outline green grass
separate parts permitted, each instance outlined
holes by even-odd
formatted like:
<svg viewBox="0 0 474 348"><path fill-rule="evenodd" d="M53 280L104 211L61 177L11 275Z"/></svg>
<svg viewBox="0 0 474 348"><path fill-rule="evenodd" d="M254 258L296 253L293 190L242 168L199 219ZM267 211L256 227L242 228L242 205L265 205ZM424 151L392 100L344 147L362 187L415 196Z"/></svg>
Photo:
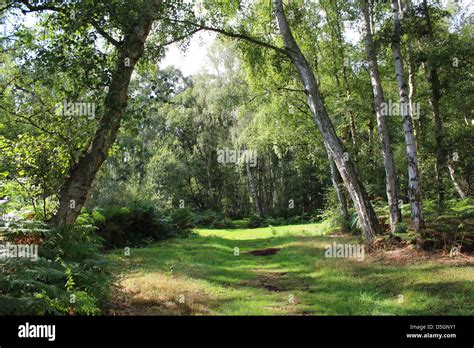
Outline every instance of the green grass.
<svg viewBox="0 0 474 348"><path fill-rule="evenodd" d="M333 259L324 257L325 246L334 243L357 243L357 238L348 236L342 237L323 236L320 224L307 224L264 228L223 230L197 229L195 235L187 238L170 240L139 249L131 249L130 257L124 256L122 251L116 251L110 255L122 277L120 284L127 296L116 302L112 311L119 314L214 315L474 315L474 265L462 265L437 259L413 261L406 263L396 263L370 256L361 262L351 259ZM268 256L254 256L246 252L266 248L281 248L276 254Z"/></svg>

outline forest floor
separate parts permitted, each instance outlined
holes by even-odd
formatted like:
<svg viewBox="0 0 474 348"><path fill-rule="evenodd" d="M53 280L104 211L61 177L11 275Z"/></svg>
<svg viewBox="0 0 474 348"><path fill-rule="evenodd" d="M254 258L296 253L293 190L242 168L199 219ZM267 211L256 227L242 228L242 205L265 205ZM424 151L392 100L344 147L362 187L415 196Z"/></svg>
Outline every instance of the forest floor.
<svg viewBox="0 0 474 348"><path fill-rule="evenodd" d="M251 229L231 229L225 230L195 229L196 234L189 237L165 241L142 248L130 249L130 256L123 255L123 251L117 251L110 254L117 277L113 292L112 302L109 314L114 315L474 315L474 257L465 255L451 256L445 252L428 253L417 251L411 246L365 252L365 258L359 261L355 258L325 258L326 247L333 244L354 244L358 242L356 237L346 234L324 235L320 223Z"/></svg>

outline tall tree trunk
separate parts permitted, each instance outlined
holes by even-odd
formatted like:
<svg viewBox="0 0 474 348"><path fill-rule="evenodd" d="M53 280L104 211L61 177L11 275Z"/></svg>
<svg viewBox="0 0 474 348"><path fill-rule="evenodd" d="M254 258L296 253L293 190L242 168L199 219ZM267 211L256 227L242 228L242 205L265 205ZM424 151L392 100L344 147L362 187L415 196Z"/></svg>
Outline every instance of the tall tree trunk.
<svg viewBox="0 0 474 348"><path fill-rule="evenodd" d="M440 100L441 96L438 70L434 62L430 62L430 66L426 66L428 81L429 82L431 91L429 101L430 106L432 110L435 126L436 161L435 164L435 175L437 194L437 203L438 209L442 209L444 206L444 195L445 197L443 182L443 175L446 170L446 153L444 144L443 127L440 109ZM428 5L426 0L423 0L423 6L427 23L429 37L433 40L433 30Z"/></svg>
<svg viewBox="0 0 474 348"><path fill-rule="evenodd" d="M408 71L408 75L409 95L408 95L410 110L413 115L414 97L415 99L416 87L415 75L416 71L415 62L413 51L413 46L411 41L408 41L407 44ZM414 13L412 4L412 0L407 0L406 3L407 5L405 10L401 10L404 12L407 12L409 17L414 21ZM414 130L415 138L416 140L420 132L418 131L419 125L419 119L413 119L413 124Z"/></svg>
<svg viewBox="0 0 474 348"><path fill-rule="evenodd" d="M278 183L278 171L279 167L278 162L278 157L275 156L273 152L272 153L271 158L272 162L270 168L272 180L271 179L272 191L272 208L274 211L279 202Z"/></svg>
<svg viewBox="0 0 474 348"><path fill-rule="evenodd" d="M411 224L413 229L418 230L424 227L424 223L422 215L421 199L420 178L419 174L416 144L414 135L411 115L410 111L406 85L404 74L404 70L400 47L401 29L399 5L397 0L391 0L391 5L393 13L392 51L397 83L399 92L401 109L406 146L408 166L408 176L409 180L408 189L408 195L410 200L411 210Z"/></svg>
<svg viewBox="0 0 474 348"><path fill-rule="evenodd" d="M408 97L410 109L412 114L414 109L414 100L416 91L415 72L415 65L411 45L409 42L408 55L408 75L409 93ZM413 123L415 138L416 139L419 134L419 119L413 119Z"/></svg>
<svg viewBox="0 0 474 348"><path fill-rule="evenodd" d="M380 233L380 226L372 206L354 165L343 146L335 131L324 104L316 79L310 66L300 49L293 36L284 13L282 0L273 0L275 7L275 16L278 23L281 36L286 47L286 51L289 57L299 74L307 95L307 102L313 115L315 122L323 137L325 145L329 150L331 156L334 160L353 202L359 218L366 241L369 245L376 234Z"/></svg>
<svg viewBox="0 0 474 348"><path fill-rule="evenodd" d="M95 133L88 149L80 158L75 166L71 169L69 177L59 193L59 208L52 220L53 225L73 224L85 202L97 172L106 158L109 150L115 141L127 104L129 83L136 64L143 54L145 43L161 4L161 0L147 0L144 5L142 14L135 25L125 35L124 40L117 49L117 60L108 92L105 99L104 112L99 122L99 127Z"/></svg>
<svg viewBox="0 0 474 348"><path fill-rule="evenodd" d="M345 59L344 48L342 42L343 38L339 31L340 48L340 53L343 65L342 73L343 78L343 82L345 87L346 97L346 101L347 113L349 117L350 128L353 147L355 154L358 154L359 149L358 142L358 138L357 131L354 114L352 110L352 106L350 104L352 97L350 90L349 81L347 75L347 69Z"/></svg>
<svg viewBox="0 0 474 348"><path fill-rule="evenodd" d="M331 156L329 151L327 149L327 153L330 166L331 178L336 194L338 200L340 212L345 221L349 221L349 215L346 198L344 190L343 182L334 160Z"/></svg>
<svg viewBox="0 0 474 348"><path fill-rule="evenodd" d="M348 102L350 102L351 98L347 75L347 71L341 26L338 5L337 1L332 4L330 2L329 5L333 6L332 10L323 6L323 9L326 15L328 23L331 29L331 37L338 43L336 50L341 60L341 68L336 64L333 65L333 73L339 97L342 101L344 99ZM345 220L349 219L346 195L344 188L344 184L340 174L334 161L330 154L330 150L326 146L326 151L330 167L331 178L338 202L341 214ZM346 112L348 116L353 152L356 158L358 149L357 133L353 114L349 107L346 107ZM317 64L313 69L316 81L319 85ZM333 23L331 19L331 13L334 13L336 17ZM339 75L342 67L342 87Z"/></svg>
<svg viewBox="0 0 474 348"><path fill-rule="evenodd" d="M335 16L333 25L331 25L331 13L329 9L323 7L324 12L325 11L328 23L331 27L331 33L332 39L336 41L337 45L337 53L341 61L342 69L342 79L344 91L339 92L341 99L346 98L346 112L348 116L349 125L354 154L355 153L357 155L359 151L357 129L353 110L350 104L352 97L349 83L348 72L347 72L349 65L346 61L346 57L344 45L343 28L343 23L340 15L341 11L338 5L338 1L334 1L330 4L334 7L332 9ZM340 91L339 74L339 68L336 63L334 66L337 85Z"/></svg>
<svg viewBox="0 0 474 348"><path fill-rule="evenodd" d="M437 68L432 66L429 70L428 78L431 88L429 103L432 110L435 126L435 138L436 152L435 175L437 194L437 205L438 209L442 209L444 206L444 201L445 195L443 183L443 177L446 170L446 153L444 143L443 127L442 122L439 103L440 103L440 86Z"/></svg>
<svg viewBox="0 0 474 348"><path fill-rule="evenodd" d="M263 216L266 216L268 212L268 207L267 186L267 180L265 180L266 175L265 171L266 171L265 161L266 160L262 159L259 161L258 172L258 177L260 190L259 191L261 199L262 204L261 211Z"/></svg>
<svg viewBox="0 0 474 348"><path fill-rule="evenodd" d="M210 169L212 160L212 157L210 153L205 149L204 154L207 158L206 165L207 185L207 204L210 210L211 209L215 209L217 206L217 200L213 200L212 197L212 185Z"/></svg>
<svg viewBox="0 0 474 348"><path fill-rule="evenodd" d="M371 110L369 122L369 143L368 154L369 176L369 180L374 180L375 165L374 148L374 133L376 114L375 104L371 102ZM375 97L372 89L371 92L372 100L375 100Z"/></svg>
<svg viewBox="0 0 474 348"><path fill-rule="evenodd" d="M262 213L260 207L257 193L255 187L254 183L250 169L249 162L245 160L246 166L246 171L248 180L248 184L249 190L253 200L257 216L262 216Z"/></svg>
<svg viewBox="0 0 474 348"><path fill-rule="evenodd" d="M364 36L365 48L368 59L369 71L371 80L377 124L382 156L384 161L385 175L386 191L390 214L390 221L391 231L394 232L397 226L402 220L401 212L398 206L398 197L399 189L395 169L390 135L385 115L383 115L382 110L384 99L384 94L378 66L376 54L373 43L370 18L369 13L369 7L368 0L361 1L364 20L364 25L363 30Z"/></svg>

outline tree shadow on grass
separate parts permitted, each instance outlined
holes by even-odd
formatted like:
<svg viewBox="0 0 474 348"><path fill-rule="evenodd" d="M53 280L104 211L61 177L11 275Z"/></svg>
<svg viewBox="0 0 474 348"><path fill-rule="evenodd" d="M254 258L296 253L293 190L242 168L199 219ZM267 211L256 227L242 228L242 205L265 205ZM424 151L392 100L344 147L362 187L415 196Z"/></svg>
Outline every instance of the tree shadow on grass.
<svg viewBox="0 0 474 348"><path fill-rule="evenodd" d="M283 306L289 292L298 298L298 311L306 314L339 315L406 315L455 314L472 313L472 305L463 305L462 301L473 300L472 282L466 281L458 281L429 283L417 278L413 279L413 272L425 272L433 274L446 267L434 265L425 266L421 269L412 270L413 265L390 266L344 259L324 259L324 245L332 243L333 239L328 237L300 236L280 236L263 239L231 240L215 236L194 236L190 238L169 241L141 249L132 249L130 264L135 265L141 273L163 273L173 277L203 281L229 291L224 298L215 298L211 296L204 296L198 304L199 310L172 303L165 313L173 312L175 307L177 315L207 314L213 309L219 312L219 307L230 306L242 300L242 291L249 291L258 298L267 299L272 303L278 303L280 297ZM281 248L276 254L265 256L254 256L247 252L264 248ZM400 293L407 297L405 303L398 303ZM458 299L452 295L465 293L465 299L460 295ZM240 248L237 255L235 248Z"/></svg>

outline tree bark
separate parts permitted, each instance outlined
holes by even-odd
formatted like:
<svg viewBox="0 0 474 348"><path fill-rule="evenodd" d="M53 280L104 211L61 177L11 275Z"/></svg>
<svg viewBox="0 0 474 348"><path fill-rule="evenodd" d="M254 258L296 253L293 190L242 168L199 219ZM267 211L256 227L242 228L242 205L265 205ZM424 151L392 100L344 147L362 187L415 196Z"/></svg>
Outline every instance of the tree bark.
<svg viewBox="0 0 474 348"><path fill-rule="evenodd" d="M470 194L470 190L469 183L459 171L455 164L454 160L453 162L451 155L448 160L448 164L447 164L449 171L451 179L454 185L457 192L462 199L467 198Z"/></svg>
<svg viewBox="0 0 474 348"><path fill-rule="evenodd" d="M333 25L331 26L331 13L328 8L323 8L326 14L328 23L331 27L331 37L337 42L337 52L341 60L342 74L342 79L345 96L344 96L342 91L339 92L341 99L346 98L346 112L348 116L349 125L351 137L354 152L357 156L359 149L358 143L359 144L355 119L353 111L350 102L352 98L347 70L348 68L348 64L346 64L346 57L344 45L343 28L342 29L343 24L340 15L341 10L339 9L337 1L333 1L332 5L335 16ZM340 86L338 72L339 68L336 64L334 66L337 85L339 90Z"/></svg>
<svg viewBox="0 0 474 348"><path fill-rule="evenodd" d="M253 179L251 174L250 167L248 161L245 161L246 165L246 170L248 181L248 185L254 204L256 212L256 213L259 217L263 215L262 214L260 207L257 193L255 187Z"/></svg>
<svg viewBox="0 0 474 348"><path fill-rule="evenodd" d="M435 125L436 160L435 165L435 177L437 193L437 205L438 209L442 209L444 206L444 201L445 195L443 183L443 175L446 169L446 153L444 143L443 127L439 105L441 96L440 91L440 86L437 68L432 66L429 70L428 78L431 88L429 103L431 107Z"/></svg>
<svg viewBox="0 0 474 348"><path fill-rule="evenodd" d="M365 48L368 59L368 63L371 80L377 124L382 156L384 161L385 175L386 191L390 214L390 221L391 231L394 232L397 226L402 220L401 212L398 206L398 197L399 189L395 169L390 135L387 123L386 116L382 114L382 108L384 100L384 94L378 66L376 54L373 43L368 0L362 0L361 4L364 20L363 32L364 36Z"/></svg>
<svg viewBox="0 0 474 348"><path fill-rule="evenodd" d="M407 46L408 70L408 76L409 94L408 96L411 113L413 110L413 106L416 90L415 72L416 72L415 62L413 54L413 46L411 41L408 41ZM411 0L407 0L406 3L407 5L405 10L401 10L404 12L407 12L410 18L414 19L414 13L412 4ZM419 120L414 119L413 122L415 140L419 134L418 127L419 129Z"/></svg>
<svg viewBox="0 0 474 348"><path fill-rule="evenodd" d="M434 120L435 126L436 161L435 164L435 177L437 193L437 203L438 209L442 209L444 206L444 197L445 195L443 183L443 175L446 170L446 153L444 143L443 127L440 109L440 102L441 96L438 72L436 65L432 62L430 67L425 66L427 71L427 75L431 90L429 102ZM428 34L431 39L433 38L433 30L428 5L426 0L423 1L423 6L428 29Z"/></svg>
<svg viewBox="0 0 474 348"><path fill-rule="evenodd" d="M124 40L116 49L117 53L117 61L109 89L104 102L104 112L99 122L99 127L95 133L88 149L80 158L75 166L71 168L69 177L59 193L59 208L52 220L52 224L56 226L67 224L73 224L85 202L97 172L106 158L109 150L115 141L127 104L129 83L136 64L143 54L146 41L161 4L161 0L148 0L144 5L142 14L137 21L125 35Z"/></svg>
<svg viewBox="0 0 474 348"><path fill-rule="evenodd" d="M375 126L376 114L375 104L371 102L371 110L369 122L368 127L369 125L369 143L368 154L369 176L369 180L374 180L375 165L374 148L374 130ZM371 92L372 100L375 100L375 97L372 89ZM370 71L369 74L370 76Z"/></svg>
<svg viewBox="0 0 474 348"><path fill-rule="evenodd" d="M397 83L400 97L400 108L402 115L404 133L405 137L408 166L408 176L409 180L408 189L408 193L411 209L411 224L413 229L418 230L424 227L424 223L422 215L421 198L420 179L418 167L417 152L409 103L407 92L407 88L404 73L403 61L401 55L400 45L401 35L401 29L399 5L397 0L391 0L391 5L393 13L392 51Z"/></svg>
<svg viewBox="0 0 474 348"><path fill-rule="evenodd" d="M315 122L323 137L325 145L329 150L331 156L334 160L354 204L367 243L370 244L376 234L380 233L380 226L372 206L354 165L343 146L335 131L324 104L316 79L310 66L300 49L293 36L284 13L282 0L273 0L275 8L275 16L278 23L281 36L286 47L286 52L299 74L302 83L303 83L307 97L307 102L313 115Z"/></svg>
<svg viewBox="0 0 474 348"><path fill-rule="evenodd" d="M345 221L349 221L349 214L347 206L346 197L344 190L343 182L334 160L331 156L329 150L327 150L327 153L330 166L331 178L336 194L338 200L340 212Z"/></svg>

